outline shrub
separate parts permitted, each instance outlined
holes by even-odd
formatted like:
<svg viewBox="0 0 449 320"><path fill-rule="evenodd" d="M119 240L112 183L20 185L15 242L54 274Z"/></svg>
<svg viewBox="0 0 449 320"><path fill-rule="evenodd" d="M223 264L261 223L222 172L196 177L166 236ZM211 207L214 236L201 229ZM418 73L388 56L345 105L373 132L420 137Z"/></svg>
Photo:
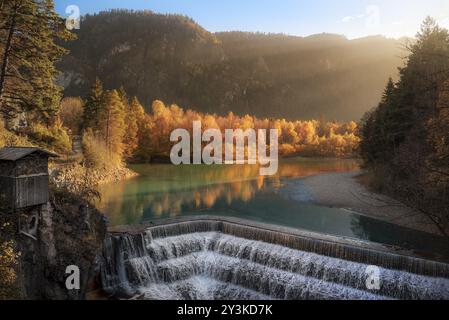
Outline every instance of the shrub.
<svg viewBox="0 0 449 320"><path fill-rule="evenodd" d="M68 153L72 150L71 142L70 138L66 130L62 125L62 123L57 123L49 127L43 125L38 123L31 126L29 132L29 138L33 140L36 144L45 148L53 150L60 153Z"/></svg>
<svg viewBox="0 0 449 320"><path fill-rule="evenodd" d="M22 136L12 133L5 128L1 120L0 122L0 148L11 146L33 146L31 142L26 138Z"/></svg>
<svg viewBox="0 0 449 320"><path fill-rule="evenodd" d="M91 130L87 130L83 136L83 147L85 162L86 166L89 168L108 171L114 168L120 167L122 163L120 156L109 151L103 139L95 135Z"/></svg>

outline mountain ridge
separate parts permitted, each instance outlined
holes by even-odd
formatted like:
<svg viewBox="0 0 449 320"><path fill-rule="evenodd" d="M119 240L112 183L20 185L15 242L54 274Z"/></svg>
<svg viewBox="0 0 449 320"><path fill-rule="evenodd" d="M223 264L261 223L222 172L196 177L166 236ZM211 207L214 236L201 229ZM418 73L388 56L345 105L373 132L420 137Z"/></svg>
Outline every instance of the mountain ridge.
<svg viewBox="0 0 449 320"><path fill-rule="evenodd" d="M400 41L377 36L350 40L341 35L326 33L302 37L278 34L267 34L234 31L211 33L188 17L179 15L162 15L147 11L113 10L83 17L80 30L76 31L78 39L65 45L72 52L58 65L65 75L60 79L65 88L65 96L84 96L97 75L103 82L106 88L118 88L123 86L130 95L136 95L148 108L157 99L202 112L225 114L231 111L237 114L251 114L262 117L297 119L324 118L339 120L357 120L367 111L377 105L384 87L389 77L397 78L397 69L402 62L400 57L404 56Z"/></svg>

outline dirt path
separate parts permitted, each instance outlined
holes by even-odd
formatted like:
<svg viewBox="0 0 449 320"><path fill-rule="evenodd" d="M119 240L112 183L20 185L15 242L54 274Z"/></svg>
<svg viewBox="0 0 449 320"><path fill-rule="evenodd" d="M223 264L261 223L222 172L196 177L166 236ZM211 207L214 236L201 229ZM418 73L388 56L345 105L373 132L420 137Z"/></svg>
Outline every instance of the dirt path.
<svg viewBox="0 0 449 320"><path fill-rule="evenodd" d="M401 203L386 196L373 193L358 182L356 178L360 176L361 172L353 172L349 173L337 173L321 174L296 180L292 180L287 183L286 187L289 197L294 200L306 203L312 203L325 206L343 208L371 217L410 228L439 235L438 229L432 224L428 218Z"/></svg>

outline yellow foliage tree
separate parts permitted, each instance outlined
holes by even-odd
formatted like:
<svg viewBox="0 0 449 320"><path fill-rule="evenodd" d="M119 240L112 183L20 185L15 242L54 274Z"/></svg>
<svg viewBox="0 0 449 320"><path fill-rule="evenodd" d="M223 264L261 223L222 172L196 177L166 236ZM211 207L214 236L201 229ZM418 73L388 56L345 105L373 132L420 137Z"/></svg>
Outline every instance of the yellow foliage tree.
<svg viewBox="0 0 449 320"><path fill-rule="evenodd" d="M250 115L246 115L242 117L236 115L231 112L226 116L219 116L215 114L205 114L189 110L184 110L175 105L168 107L161 101L155 101L152 106L152 113L146 116L141 126L138 152L141 158L150 158L149 154L158 155L169 155L172 144L169 140L170 134L174 129L183 128L192 131L192 121L201 121L203 130L212 129L219 129L223 132L227 129L277 129L279 134L280 155L285 156L299 155L316 156L343 157L352 156L360 141L357 135L357 124L353 122L343 123L334 122L322 123L316 120L304 121L289 121L285 119L259 119Z"/></svg>

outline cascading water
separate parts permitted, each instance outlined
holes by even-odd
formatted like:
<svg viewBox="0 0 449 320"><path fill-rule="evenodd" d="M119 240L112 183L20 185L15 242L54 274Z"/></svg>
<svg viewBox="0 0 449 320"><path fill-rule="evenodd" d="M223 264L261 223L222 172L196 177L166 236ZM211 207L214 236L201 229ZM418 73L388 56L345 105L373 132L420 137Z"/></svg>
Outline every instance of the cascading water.
<svg viewBox="0 0 449 320"><path fill-rule="evenodd" d="M178 223L148 228L145 232L134 234L113 234L106 240L102 270L103 289L111 295L125 297L137 297L143 299L221 299L225 300L266 299L449 299L449 266L445 264L355 246L302 236L299 231L294 234L223 221L216 221L212 219ZM375 262L379 266L380 288L369 290L367 286L367 267Z"/></svg>

